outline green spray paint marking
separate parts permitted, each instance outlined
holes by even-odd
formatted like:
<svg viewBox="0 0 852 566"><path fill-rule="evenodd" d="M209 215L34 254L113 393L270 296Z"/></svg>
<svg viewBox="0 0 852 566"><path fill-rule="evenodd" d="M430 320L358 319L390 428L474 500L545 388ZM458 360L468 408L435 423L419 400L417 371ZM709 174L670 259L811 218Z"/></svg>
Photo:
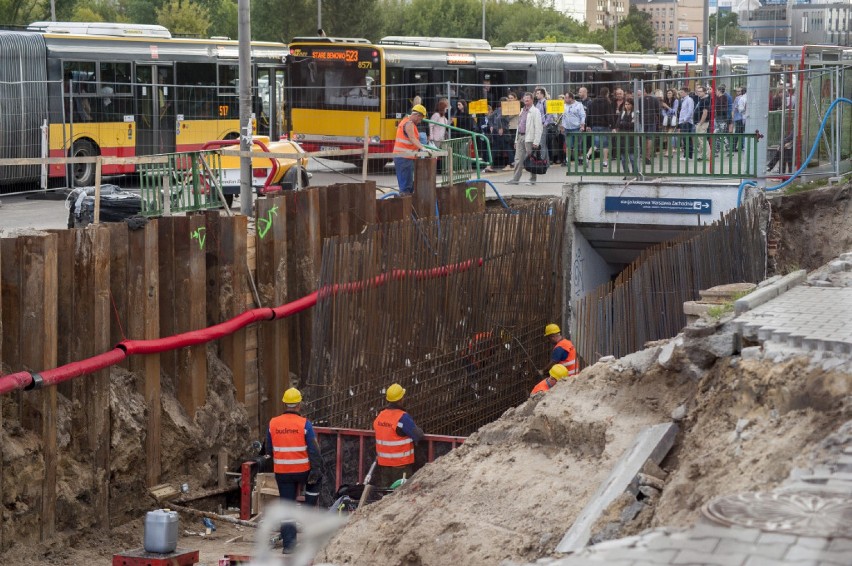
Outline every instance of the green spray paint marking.
<svg viewBox="0 0 852 566"><path fill-rule="evenodd" d="M268 211L265 218L258 218L258 234L262 240L263 239L271 227L273 220L273 216L277 214L277 210L278 208L276 204Z"/></svg>
<svg viewBox="0 0 852 566"><path fill-rule="evenodd" d="M206 235L203 233L207 229L204 227L198 227L195 231L191 233L191 239L197 239L198 241L200 250L204 249L206 239Z"/></svg>
<svg viewBox="0 0 852 566"><path fill-rule="evenodd" d="M466 195L467 199L471 202L473 202L476 198L477 187L473 186L471 186L466 189Z"/></svg>

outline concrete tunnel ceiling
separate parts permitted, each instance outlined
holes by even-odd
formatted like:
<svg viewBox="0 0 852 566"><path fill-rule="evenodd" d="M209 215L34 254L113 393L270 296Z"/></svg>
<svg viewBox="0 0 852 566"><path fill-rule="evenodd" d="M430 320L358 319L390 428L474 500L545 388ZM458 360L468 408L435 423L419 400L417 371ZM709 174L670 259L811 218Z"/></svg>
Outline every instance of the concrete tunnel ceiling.
<svg viewBox="0 0 852 566"><path fill-rule="evenodd" d="M649 247L659 243L671 240L687 232L697 230L699 226L644 225L636 224L590 223L579 223L574 225L604 261L611 264L628 264L637 259L642 251Z"/></svg>

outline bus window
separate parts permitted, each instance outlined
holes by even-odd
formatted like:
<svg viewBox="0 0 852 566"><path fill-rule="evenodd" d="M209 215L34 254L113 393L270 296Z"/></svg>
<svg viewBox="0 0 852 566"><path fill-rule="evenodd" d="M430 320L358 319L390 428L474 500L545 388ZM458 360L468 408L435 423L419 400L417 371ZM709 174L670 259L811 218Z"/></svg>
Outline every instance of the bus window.
<svg viewBox="0 0 852 566"><path fill-rule="evenodd" d="M71 109L73 99L73 122L90 122L95 119L93 105L97 96L96 66L95 62L87 62L65 61L63 65L65 108L66 116L72 116Z"/></svg>
<svg viewBox="0 0 852 566"><path fill-rule="evenodd" d="M239 119L239 105L237 100L239 80L238 77L238 65L220 64L218 67L218 100L217 117L221 119Z"/></svg>
<svg viewBox="0 0 852 566"><path fill-rule="evenodd" d="M132 114L132 106L131 63L101 62L99 66L100 74L100 81L98 89L99 99L95 109L100 121L121 121L123 115Z"/></svg>
<svg viewBox="0 0 852 566"><path fill-rule="evenodd" d="M293 108L316 108L350 110L379 109L379 95L378 88L381 83L379 52L374 48L335 47L323 45L303 49L308 58L298 61L292 68L292 82L293 90L292 101Z"/></svg>
<svg viewBox="0 0 852 566"><path fill-rule="evenodd" d="M185 119L210 119L219 117L219 108L217 103L216 82L216 65L212 63L177 63L177 114L184 114Z"/></svg>

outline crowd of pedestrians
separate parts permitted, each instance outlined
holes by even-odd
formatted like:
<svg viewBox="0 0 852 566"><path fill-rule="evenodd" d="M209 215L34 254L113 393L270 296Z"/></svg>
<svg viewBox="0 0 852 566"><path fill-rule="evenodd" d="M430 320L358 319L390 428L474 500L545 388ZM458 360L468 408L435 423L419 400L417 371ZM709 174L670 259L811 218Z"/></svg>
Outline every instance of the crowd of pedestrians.
<svg viewBox="0 0 852 566"><path fill-rule="evenodd" d="M581 166L592 157L600 157L602 169L610 168L610 158L621 163L621 171L637 174L637 158L648 167L659 154L667 159L706 160L709 152L737 152L743 148L740 138L719 137L712 145L706 138L697 139L692 133L744 133L748 106L745 86L735 88L732 95L722 83L713 91L698 83L693 91L686 87L653 90L652 84L646 84L644 90L632 94L617 86L611 93L608 87L600 87L592 98L586 87L556 95L564 104L562 113L548 112L548 102L552 96L544 87L538 86L530 93L508 91L502 96L499 88L485 81L481 98L488 102L488 113L471 114L466 99L455 99L455 108L451 108L446 99L440 99L430 120L438 123L429 126L428 142L436 144L450 137L446 124L481 133L489 138L492 159L484 172L514 171L517 178L523 169L523 158L535 150L552 165L566 165L570 160ZM648 134L638 148L632 131ZM504 103L519 102L514 112L504 112ZM484 144L480 144L480 159L488 161ZM538 121L533 127L531 115Z"/></svg>

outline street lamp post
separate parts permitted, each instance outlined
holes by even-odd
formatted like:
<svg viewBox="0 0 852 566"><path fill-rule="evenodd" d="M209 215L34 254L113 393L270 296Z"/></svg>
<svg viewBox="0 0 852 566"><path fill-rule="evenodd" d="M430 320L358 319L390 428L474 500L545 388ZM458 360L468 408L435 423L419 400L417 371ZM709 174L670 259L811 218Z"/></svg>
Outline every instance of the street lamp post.
<svg viewBox="0 0 852 566"><path fill-rule="evenodd" d="M482 39L485 40L486 38L486 5L485 0L482 0Z"/></svg>

